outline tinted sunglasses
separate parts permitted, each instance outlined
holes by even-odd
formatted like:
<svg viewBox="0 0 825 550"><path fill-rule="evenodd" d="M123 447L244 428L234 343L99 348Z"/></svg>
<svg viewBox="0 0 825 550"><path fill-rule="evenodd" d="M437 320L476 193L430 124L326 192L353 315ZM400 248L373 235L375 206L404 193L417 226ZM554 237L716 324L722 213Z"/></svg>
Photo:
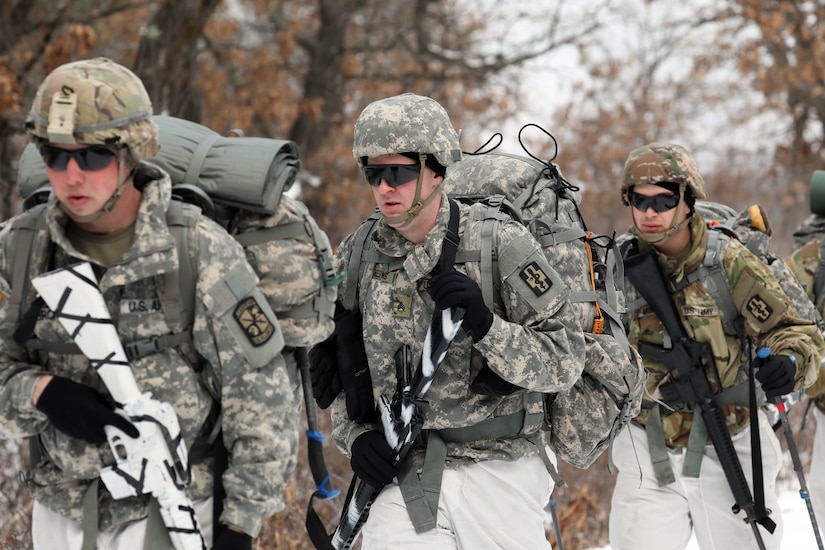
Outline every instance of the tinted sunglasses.
<svg viewBox="0 0 825 550"><path fill-rule="evenodd" d="M664 194L653 196L646 196L633 192L629 192L629 201L632 206L641 212L645 212L648 208L652 208L655 212L660 213L667 211L674 208L678 205L680 199L678 195L668 194Z"/></svg>
<svg viewBox="0 0 825 550"><path fill-rule="evenodd" d="M365 165L363 171L368 183L375 188L380 185L382 178L391 187L397 187L418 178L420 173L421 164L387 164Z"/></svg>
<svg viewBox="0 0 825 550"><path fill-rule="evenodd" d="M107 168L111 163L116 154L112 149L102 146L95 146L71 151L47 145L40 146L40 153L46 165L51 169L61 171L66 170L69 160L73 158L81 169L85 171L95 171Z"/></svg>

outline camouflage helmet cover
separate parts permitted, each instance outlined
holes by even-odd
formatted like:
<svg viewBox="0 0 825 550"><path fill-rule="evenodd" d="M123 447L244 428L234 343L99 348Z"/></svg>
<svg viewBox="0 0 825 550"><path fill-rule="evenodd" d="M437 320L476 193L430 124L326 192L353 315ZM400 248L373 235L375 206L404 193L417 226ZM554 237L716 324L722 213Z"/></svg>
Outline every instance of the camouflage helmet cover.
<svg viewBox="0 0 825 550"><path fill-rule="evenodd" d="M26 123L27 133L34 143L50 142L54 143L99 144L127 147L134 162L153 157L159 149L158 129L152 119L152 108L151 101L142 82L132 71L106 58L96 58L64 64L52 71L39 87Z"/></svg>
<svg viewBox="0 0 825 550"><path fill-rule="evenodd" d="M410 153L425 153L433 156L445 168L462 159L458 137L446 111L440 104L431 98L410 93L406 93L372 102L363 111L356 122L354 131L353 154L360 168L364 157L373 157L387 154Z"/></svg>
<svg viewBox="0 0 825 550"><path fill-rule="evenodd" d="M622 198L625 204L629 204L627 197L628 192L633 186L641 184L657 184L663 182L671 182L687 186L698 200L707 198L703 179L699 172L694 160L683 146L671 143L651 143L635 150L630 153L624 167L621 191Z"/></svg>

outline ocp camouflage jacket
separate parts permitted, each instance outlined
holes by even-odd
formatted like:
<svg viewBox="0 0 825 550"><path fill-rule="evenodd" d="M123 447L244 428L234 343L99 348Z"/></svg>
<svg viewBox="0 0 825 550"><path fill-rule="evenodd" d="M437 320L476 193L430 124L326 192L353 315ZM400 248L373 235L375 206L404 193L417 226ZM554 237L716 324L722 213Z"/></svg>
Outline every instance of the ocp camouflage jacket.
<svg viewBox="0 0 825 550"><path fill-rule="evenodd" d="M796 357L796 388L808 387L814 381L825 346L814 320L800 318L791 302L767 267L736 239L730 239L722 262L729 281L732 299L743 319L746 332L752 342L751 351L768 346L773 354L782 354ZM726 334L723 328L720 310L707 287L707 281L698 280L675 292L673 299L688 335L696 341L708 343L713 353L723 388L730 388L748 380L749 346L735 335ZM671 259L657 253L659 265L665 278L676 283L701 265L707 248L708 236L706 224L699 214L694 214L689 226L692 236L689 246L677 257ZM660 319L645 305L638 309L629 323L628 339L636 347L640 341L663 345L664 331ZM662 408L662 421L666 444L673 446L686 445L694 414L689 411L669 412ZM671 380L666 365L645 358L645 366L649 372L645 393L661 401L660 385ZM729 431L734 434L749 423L748 407L725 404L722 409ZM639 298L638 292L627 280L625 286L628 304ZM644 409L635 421L645 425L649 413ZM715 377L709 376L711 387L716 390ZM650 246L639 240L640 249L644 250Z"/></svg>

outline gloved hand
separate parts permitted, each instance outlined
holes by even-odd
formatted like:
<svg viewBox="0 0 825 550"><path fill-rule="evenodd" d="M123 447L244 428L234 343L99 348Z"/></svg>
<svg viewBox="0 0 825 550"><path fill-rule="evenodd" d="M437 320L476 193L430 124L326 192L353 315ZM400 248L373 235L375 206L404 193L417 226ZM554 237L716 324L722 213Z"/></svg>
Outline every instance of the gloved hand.
<svg viewBox="0 0 825 550"><path fill-rule="evenodd" d="M324 409L328 408L337 395L343 390L336 357L335 333L325 340L313 346L308 353L310 365L310 376L312 385L313 395L319 408Z"/></svg>
<svg viewBox="0 0 825 550"><path fill-rule="evenodd" d="M390 483L395 476L398 468L394 463L396 458L395 453L386 441L384 435L377 431L367 431L356 438L351 449L351 466L356 475L365 482L374 487L379 488Z"/></svg>
<svg viewBox="0 0 825 550"><path fill-rule="evenodd" d="M769 400L780 397L793 391L795 383L796 366L794 361L791 357L784 355L769 355L766 357L757 357L754 361L753 365L756 370L755 377L759 380L766 395Z"/></svg>
<svg viewBox="0 0 825 550"><path fill-rule="evenodd" d="M236 531L223 525L217 537L214 541L213 550L252 550L252 537L248 534Z"/></svg>
<svg viewBox="0 0 825 550"><path fill-rule="evenodd" d="M443 310L453 307L461 307L465 309L465 314L463 319L462 326L471 336L474 342L478 342L487 334L493 322L493 314L484 302L481 290L478 284L467 276L457 271L449 271L435 276L430 280L429 292L437 307Z"/></svg>
<svg viewBox="0 0 825 550"><path fill-rule="evenodd" d="M43 390L35 406L39 410L45 413L56 429L68 435L95 444L100 444L106 441L104 426L111 425L119 429L134 439L140 435L138 429L124 417L114 412L113 408L100 393L89 387L66 378L55 376L48 383Z"/></svg>

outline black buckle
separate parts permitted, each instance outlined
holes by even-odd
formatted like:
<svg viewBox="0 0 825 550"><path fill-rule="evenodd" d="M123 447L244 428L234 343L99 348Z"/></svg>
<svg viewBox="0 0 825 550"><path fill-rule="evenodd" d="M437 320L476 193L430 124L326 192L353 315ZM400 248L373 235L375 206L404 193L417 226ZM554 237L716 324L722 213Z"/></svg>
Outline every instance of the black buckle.
<svg viewBox="0 0 825 550"><path fill-rule="evenodd" d="M158 342L158 338L151 338L129 343L124 345L124 350L129 361L133 361L152 354L157 353L160 349Z"/></svg>

